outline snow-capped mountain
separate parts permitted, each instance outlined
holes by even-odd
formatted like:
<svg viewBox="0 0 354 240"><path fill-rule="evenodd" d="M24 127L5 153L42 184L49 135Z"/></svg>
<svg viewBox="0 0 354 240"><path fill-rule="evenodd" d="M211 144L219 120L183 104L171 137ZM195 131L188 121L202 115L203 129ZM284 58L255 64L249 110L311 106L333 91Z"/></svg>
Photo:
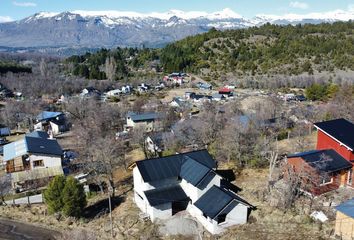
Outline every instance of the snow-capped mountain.
<svg viewBox="0 0 354 240"><path fill-rule="evenodd" d="M219 29L230 29L245 28L255 26L259 26L266 23L281 24L315 23L341 21L347 21L354 18L354 10L345 11L341 10L325 13L315 13L304 15L287 14L282 16L270 15L258 15L250 19L245 18L230 9L225 9L221 11L212 13L196 11L186 12L178 10L173 10L163 13L145 13L110 11L75 11L59 13L40 12L24 19L18 21L2 23L0 25L0 46L13 47L38 47L42 48L49 47L92 47L139 46L143 45L152 47L161 46L188 36L208 31L212 27Z"/></svg>

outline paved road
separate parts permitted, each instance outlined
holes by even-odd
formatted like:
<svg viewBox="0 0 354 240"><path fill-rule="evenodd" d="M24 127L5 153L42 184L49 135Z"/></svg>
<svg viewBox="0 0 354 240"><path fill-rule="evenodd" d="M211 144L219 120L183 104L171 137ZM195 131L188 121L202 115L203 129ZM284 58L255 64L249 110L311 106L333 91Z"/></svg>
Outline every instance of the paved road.
<svg viewBox="0 0 354 240"><path fill-rule="evenodd" d="M0 217L0 240L6 239L7 240L53 240L57 238L54 238L61 235L57 232L28 224L12 221L5 219L1 219Z"/></svg>
<svg viewBox="0 0 354 240"><path fill-rule="evenodd" d="M43 203L43 201L42 194L37 194L39 195L34 195L29 197L29 200L31 204L38 203ZM22 197L24 198L15 199L15 204L28 204L28 198L26 197ZM11 200L7 201L6 200L6 204L10 205L13 204L13 201Z"/></svg>

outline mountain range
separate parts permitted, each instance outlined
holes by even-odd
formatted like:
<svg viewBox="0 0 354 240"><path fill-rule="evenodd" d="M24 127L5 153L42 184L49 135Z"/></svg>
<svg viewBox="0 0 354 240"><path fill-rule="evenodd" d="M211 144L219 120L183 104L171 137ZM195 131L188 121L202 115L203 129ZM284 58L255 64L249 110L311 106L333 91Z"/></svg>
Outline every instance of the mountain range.
<svg viewBox="0 0 354 240"><path fill-rule="evenodd" d="M223 30L253 27L267 23L283 25L292 24L302 24L309 23L316 24L324 22L348 21L354 19L354 11L347 11L337 10L332 12L301 15L289 14L281 16L269 15L258 15L249 19L245 18L229 9L213 13L199 12L186 12L174 10L164 13L157 13L145 14L133 12L105 11L76 11L57 13L41 12L17 21L0 23L0 50L12 49L41 48L92 48L124 46L143 47L159 47L186 37L205 32L212 28Z"/></svg>

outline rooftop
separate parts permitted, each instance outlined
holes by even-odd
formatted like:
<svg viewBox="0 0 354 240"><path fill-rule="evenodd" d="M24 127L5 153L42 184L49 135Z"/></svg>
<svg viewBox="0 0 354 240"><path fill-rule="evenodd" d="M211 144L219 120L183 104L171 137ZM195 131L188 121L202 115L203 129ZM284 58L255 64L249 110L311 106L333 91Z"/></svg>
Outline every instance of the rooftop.
<svg viewBox="0 0 354 240"><path fill-rule="evenodd" d="M324 172L329 173L345 169L352 168L352 164L341 156L335 151L331 149L326 149L328 150L315 150L296 154L288 155L288 158L300 157L301 158L305 161L312 167L316 169L321 172Z"/></svg>
<svg viewBox="0 0 354 240"><path fill-rule="evenodd" d="M352 151L354 151L354 124L345 119L341 118L339 119L322 122L316 123L314 125L316 128L321 130L343 144Z"/></svg>
<svg viewBox="0 0 354 240"><path fill-rule="evenodd" d="M44 111L42 112L38 115L37 115L36 119L39 121L43 121L53 119L58 117L64 114L63 112L56 112Z"/></svg>
<svg viewBox="0 0 354 240"><path fill-rule="evenodd" d="M157 206L165 203L174 202L179 201L177 202L184 201L188 201L189 197L187 196L183 190L179 185L177 185L170 187L166 188L149 190L144 192L146 196L146 197L149 202L151 206Z"/></svg>
<svg viewBox="0 0 354 240"><path fill-rule="evenodd" d="M216 217L221 214L226 214L231 211L234 207L240 203L245 205L249 207L254 207L248 203L240 197L233 193L227 190L221 188L214 185L213 187L212 187L195 202L195 206L201 210L204 214L212 219L218 218Z"/></svg>
<svg viewBox="0 0 354 240"><path fill-rule="evenodd" d="M353 198L349 200L345 202L344 202L336 207L335 207L337 211L341 212L349 217L354 218L354 198Z"/></svg>
<svg viewBox="0 0 354 240"><path fill-rule="evenodd" d="M57 141L58 140L37 137L33 137L25 136L25 138L15 142L13 142L4 146L4 161L8 161L20 156L22 156L28 153L42 154L49 155L54 155L58 156L62 155L62 149Z"/></svg>
<svg viewBox="0 0 354 240"><path fill-rule="evenodd" d="M195 165L202 166L203 169L207 168L208 170L216 168L216 163L214 159L210 155L207 150L198 150L200 151L195 151L168 156L160 158L156 158L139 161L136 162L138 168L141 174L144 181L149 182L170 178L178 178L181 173L182 166L188 159L192 159L200 164L193 164ZM186 166L185 170L186 172L188 168Z"/></svg>
<svg viewBox="0 0 354 240"><path fill-rule="evenodd" d="M145 121L154 120L158 118L159 117L158 113L151 112L149 113L136 113L130 112L129 114L128 112L128 117L130 117L134 122L139 121Z"/></svg>

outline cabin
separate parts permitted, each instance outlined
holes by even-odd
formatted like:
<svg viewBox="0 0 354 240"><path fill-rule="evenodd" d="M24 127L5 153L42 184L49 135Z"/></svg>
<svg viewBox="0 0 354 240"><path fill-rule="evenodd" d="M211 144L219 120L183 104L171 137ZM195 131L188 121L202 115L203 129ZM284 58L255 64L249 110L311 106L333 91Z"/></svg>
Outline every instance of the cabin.
<svg viewBox="0 0 354 240"><path fill-rule="evenodd" d="M130 112L127 115L125 128L128 132L130 129L137 128L143 128L146 132L150 132L156 130L156 123L159 118L159 114L157 113L152 112L146 113L138 113Z"/></svg>
<svg viewBox="0 0 354 240"><path fill-rule="evenodd" d="M317 130L317 143L316 150L290 155L287 156L287 161L296 173L303 175L305 174L308 177L303 178L308 192L315 195L319 195L326 192L337 189L340 187L354 187L353 178L354 150L354 124L342 118L333 120L316 123L314 125Z"/></svg>
<svg viewBox="0 0 354 240"><path fill-rule="evenodd" d="M55 176L63 174L62 163L62 149L57 140L49 139L49 135L45 132L41 131L36 131L26 135L23 139L4 145L3 152L3 160L5 164L5 172L11 175L13 188L20 185L25 185L29 182L37 180L45 180Z"/></svg>
<svg viewBox="0 0 354 240"><path fill-rule="evenodd" d="M348 174L348 171L352 169L352 164L346 160L340 155L332 149L328 149L324 150L315 150L307 152L304 152L287 156L287 162L292 166L294 171L298 174L302 180L301 189L314 195L319 195L326 192L337 189L341 186L344 186L348 184L352 185L352 179L347 178Z"/></svg>
<svg viewBox="0 0 354 240"><path fill-rule="evenodd" d="M315 123L314 126L318 130L317 137L317 145L316 149L320 150L325 149L334 149L338 153L344 158L349 161L354 161L354 124L342 118L340 119L332 120L323 122Z"/></svg>
<svg viewBox="0 0 354 240"><path fill-rule="evenodd" d="M36 122L34 126L34 130L37 131L44 131L48 132L51 136L54 136L67 131L69 130L69 125L67 121L67 119L64 113L62 112L58 112L42 111L36 118Z"/></svg>
<svg viewBox="0 0 354 240"><path fill-rule="evenodd" d="M339 237L343 240L352 240L354 237L354 198L351 199L335 207L336 211L335 228L335 235Z"/></svg>
<svg viewBox="0 0 354 240"><path fill-rule="evenodd" d="M134 200L139 209L148 216L152 222L159 220L167 219L181 211L185 211L195 218L212 234L218 234L224 231L228 227L237 224L246 224L250 211L254 208L223 183L226 180L216 172L217 163L206 150L200 150L185 153L177 154L160 158L148 159L136 162L136 166L133 170L134 188Z"/></svg>

